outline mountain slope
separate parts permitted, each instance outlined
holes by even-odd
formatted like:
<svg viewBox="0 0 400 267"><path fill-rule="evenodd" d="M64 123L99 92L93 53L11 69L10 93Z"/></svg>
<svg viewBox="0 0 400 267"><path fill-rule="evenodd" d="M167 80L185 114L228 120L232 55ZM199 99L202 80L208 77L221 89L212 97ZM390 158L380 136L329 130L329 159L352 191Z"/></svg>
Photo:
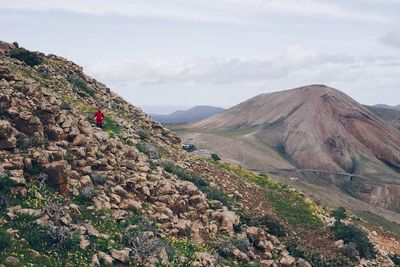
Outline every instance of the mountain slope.
<svg viewBox="0 0 400 267"><path fill-rule="evenodd" d="M194 157L182 150L177 136L122 99L104 85L83 73L82 68L60 57L27 51L10 45L3 48L6 54L0 52L0 263L9 266L198 266L238 266L246 264L259 264L265 266L309 266L308 260L315 266L355 266L359 260L343 256L344 249L335 244L334 229L327 227L335 220L329 211L320 208L297 192L266 177L230 165L211 162ZM368 249L362 251L368 263L394 265L384 253L400 253L392 244L397 240L395 235L376 229L377 235L385 245L380 245L373 232L373 227L366 224L363 243ZM104 129L94 127L93 113L101 105L106 115ZM368 237L384 252L375 254ZM357 218L348 218L346 222L356 225L361 224Z"/></svg>
<svg viewBox="0 0 400 267"><path fill-rule="evenodd" d="M269 167L263 164L259 165L253 156L252 162L241 155L237 158L231 158L232 154L217 146L213 148L224 157L241 163L245 166L253 169L266 170L283 169L279 166L291 165L293 169L311 169L360 175L350 183L345 183L347 175L343 175L341 186L350 194L365 201L388 209L400 211L400 204L398 200L400 195L399 173L400 161L400 132L395 129L370 111L340 91L321 85L313 85L275 93L259 95L221 113L204 120L190 124L187 128L189 132L200 132L203 143L213 143L204 136L222 136L232 141L238 139L248 146L260 150L259 155L268 154L279 161L279 165ZM182 133L182 139L193 138L192 133ZM225 150L230 150L229 146L225 146Z"/></svg>
<svg viewBox="0 0 400 267"><path fill-rule="evenodd" d="M389 123L395 127L396 129L400 130L400 110L395 109L391 108L385 108L374 106L366 106L368 109L383 120Z"/></svg>
<svg viewBox="0 0 400 267"><path fill-rule="evenodd" d="M204 119L221 112L225 109L217 107L209 106L196 106L187 110L176 111L168 115L161 115L153 114L149 115L155 120L163 124L180 124L185 123L192 122Z"/></svg>

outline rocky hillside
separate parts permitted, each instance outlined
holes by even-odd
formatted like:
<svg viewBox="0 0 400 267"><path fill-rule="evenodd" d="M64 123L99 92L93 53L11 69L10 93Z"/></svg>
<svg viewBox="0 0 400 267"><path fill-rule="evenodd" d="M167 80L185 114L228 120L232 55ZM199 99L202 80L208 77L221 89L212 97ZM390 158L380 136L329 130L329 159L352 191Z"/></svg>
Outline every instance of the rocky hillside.
<svg viewBox="0 0 400 267"><path fill-rule="evenodd" d="M231 165L213 162L193 157L182 150L179 137L118 96L103 84L84 74L81 67L61 57L28 51L13 44L2 43L0 48L0 265L13 266L257 266L351 266L384 263L393 267L400 253L395 235L369 225L351 216L332 217L331 211L320 208L289 187L278 184L268 178ZM93 126L93 115L99 105L103 108L106 116L104 129Z"/></svg>

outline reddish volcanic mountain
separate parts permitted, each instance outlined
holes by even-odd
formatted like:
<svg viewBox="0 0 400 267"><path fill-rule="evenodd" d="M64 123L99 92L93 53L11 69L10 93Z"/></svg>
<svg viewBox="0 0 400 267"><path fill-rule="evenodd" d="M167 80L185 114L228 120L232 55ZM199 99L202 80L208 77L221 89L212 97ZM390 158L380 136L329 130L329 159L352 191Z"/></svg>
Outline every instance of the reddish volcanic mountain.
<svg viewBox="0 0 400 267"><path fill-rule="evenodd" d="M356 173L360 172L360 166L366 161L372 162L378 168L400 169L400 132L393 128L363 106L358 103L345 94L335 89L320 85L313 85L290 90L268 94L262 94L246 101L226 111L199 122L192 124L191 127L207 129L218 129L223 128L238 129L248 127L257 127L257 135L279 128L281 129L280 141L286 152L294 161L296 165L303 168L318 169Z"/></svg>
<svg viewBox="0 0 400 267"><path fill-rule="evenodd" d="M345 94L335 89L322 85L311 85L290 90L259 95L225 111L201 121L188 125L188 131L198 131L198 136L191 135L193 143L202 138L203 144L212 144L212 136L224 137L225 139L215 143L211 149L222 155L225 159L238 162L247 167L255 169L273 170L286 168L322 170L326 171L355 174L364 178L345 185L345 189L353 195L370 203L399 211L400 183L400 131ZM252 151L247 157L245 153L232 152L235 148L243 146L250 143ZM228 137L232 143L223 147L219 151L218 143L225 142ZM232 142L233 138L238 141L236 146ZM267 162L265 165L260 164L261 160ZM260 153L255 152L258 148ZM184 141L188 140L183 136Z"/></svg>

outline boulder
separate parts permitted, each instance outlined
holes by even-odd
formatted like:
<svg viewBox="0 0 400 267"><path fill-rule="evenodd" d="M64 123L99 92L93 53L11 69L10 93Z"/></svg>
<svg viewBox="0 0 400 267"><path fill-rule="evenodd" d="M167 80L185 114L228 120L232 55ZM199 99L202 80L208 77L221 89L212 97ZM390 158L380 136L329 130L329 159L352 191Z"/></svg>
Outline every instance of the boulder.
<svg viewBox="0 0 400 267"><path fill-rule="evenodd" d="M17 131L11 126L10 122L4 120L0 120L0 149L12 149L16 147L16 135Z"/></svg>
<svg viewBox="0 0 400 267"><path fill-rule="evenodd" d="M84 175L86 176L82 176L80 179L80 182L82 187L89 187L93 186L93 184L90 176L88 175Z"/></svg>
<svg viewBox="0 0 400 267"><path fill-rule="evenodd" d="M192 266L203 267L209 267L216 266L216 258L212 255L208 253L204 252L198 252L195 254L195 258L193 262L192 261Z"/></svg>
<svg viewBox="0 0 400 267"><path fill-rule="evenodd" d="M19 48L15 46L15 44L8 43L3 41L0 41L0 53L6 53L16 48Z"/></svg>
<svg viewBox="0 0 400 267"><path fill-rule="evenodd" d="M233 226L238 224L240 222L240 218L233 212L226 209L216 210L212 215L212 219L216 220L219 224L219 229L223 231L224 231L230 235L234 234Z"/></svg>
<svg viewBox="0 0 400 267"><path fill-rule="evenodd" d="M289 255L285 255L283 256L285 257L281 258L280 263L282 267L294 267L296 266L295 259L295 258Z"/></svg>
<svg viewBox="0 0 400 267"><path fill-rule="evenodd" d="M233 251L233 254L236 259L240 262L243 263L247 263L249 262L249 258L248 258L247 254L241 251L237 248L236 247Z"/></svg>
<svg viewBox="0 0 400 267"><path fill-rule="evenodd" d="M69 176L71 169L70 165L64 160L59 160L61 161L56 161L42 165L41 167L42 171L48 175L48 179L49 183L53 185L57 185L64 184Z"/></svg>
<svg viewBox="0 0 400 267"><path fill-rule="evenodd" d="M111 252L111 256L115 259L123 263L127 263L129 260L129 254L131 250L132 249L126 248L121 250L112 249Z"/></svg>
<svg viewBox="0 0 400 267"><path fill-rule="evenodd" d="M312 265L308 262L305 260L301 258L300 257L297 261L297 267L312 267Z"/></svg>
<svg viewBox="0 0 400 267"><path fill-rule="evenodd" d="M114 258L109 255L103 252L98 252L98 254L97 255L100 260L102 260L105 266L112 266L114 262Z"/></svg>
<svg viewBox="0 0 400 267"><path fill-rule="evenodd" d="M18 258L11 256L8 257L4 259L4 264L6 264L6 266L20 266L20 262Z"/></svg>

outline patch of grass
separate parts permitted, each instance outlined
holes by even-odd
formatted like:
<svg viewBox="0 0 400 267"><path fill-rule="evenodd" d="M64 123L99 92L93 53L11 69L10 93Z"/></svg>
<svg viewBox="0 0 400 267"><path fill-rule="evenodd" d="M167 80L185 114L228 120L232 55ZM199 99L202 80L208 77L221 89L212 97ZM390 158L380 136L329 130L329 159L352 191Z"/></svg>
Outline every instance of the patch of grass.
<svg viewBox="0 0 400 267"><path fill-rule="evenodd" d="M120 134L122 130L122 126L115 120L111 117L110 116L106 116L104 119L104 124L103 129L109 133L114 133L112 134L116 135Z"/></svg>
<svg viewBox="0 0 400 267"><path fill-rule="evenodd" d="M268 200L272 202L277 215L291 225L312 228L314 227L321 228L323 225L319 218L316 216L315 212L314 205L308 202L300 195L293 193L289 193L283 190L269 191L266 196Z"/></svg>
<svg viewBox="0 0 400 267"><path fill-rule="evenodd" d="M29 66L33 67L37 65L39 65L43 63L43 59L37 54L33 52L27 50L23 48L18 48L10 51L8 54L10 57L14 58L23 62Z"/></svg>
<svg viewBox="0 0 400 267"><path fill-rule="evenodd" d="M316 215L319 209L318 206L313 203L308 201L301 195L280 184L273 181L265 175L255 173L239 167L224 163L214 163L221 169L228 171L235 174L240 177L242 177L254 182L262 187L266 189L266 198L271 202L278 217L282 220L293 226L299 227L322 228L323 226L322 222Z"/></svg>
<svg viewBox="0 0 400 267"><path fill-rule="evenodd" d="M195 258L195 254L198 252L209 252L211 249L206 246L200 245L193 243L187 238L179 238L171 237L167 239L167 240L170 245L170 249L167 250L169 259L173 266L183 266L188 267L192 266L192 263ZM183 264L180 261L181 256L187 258L187 262Z"/></svg>

